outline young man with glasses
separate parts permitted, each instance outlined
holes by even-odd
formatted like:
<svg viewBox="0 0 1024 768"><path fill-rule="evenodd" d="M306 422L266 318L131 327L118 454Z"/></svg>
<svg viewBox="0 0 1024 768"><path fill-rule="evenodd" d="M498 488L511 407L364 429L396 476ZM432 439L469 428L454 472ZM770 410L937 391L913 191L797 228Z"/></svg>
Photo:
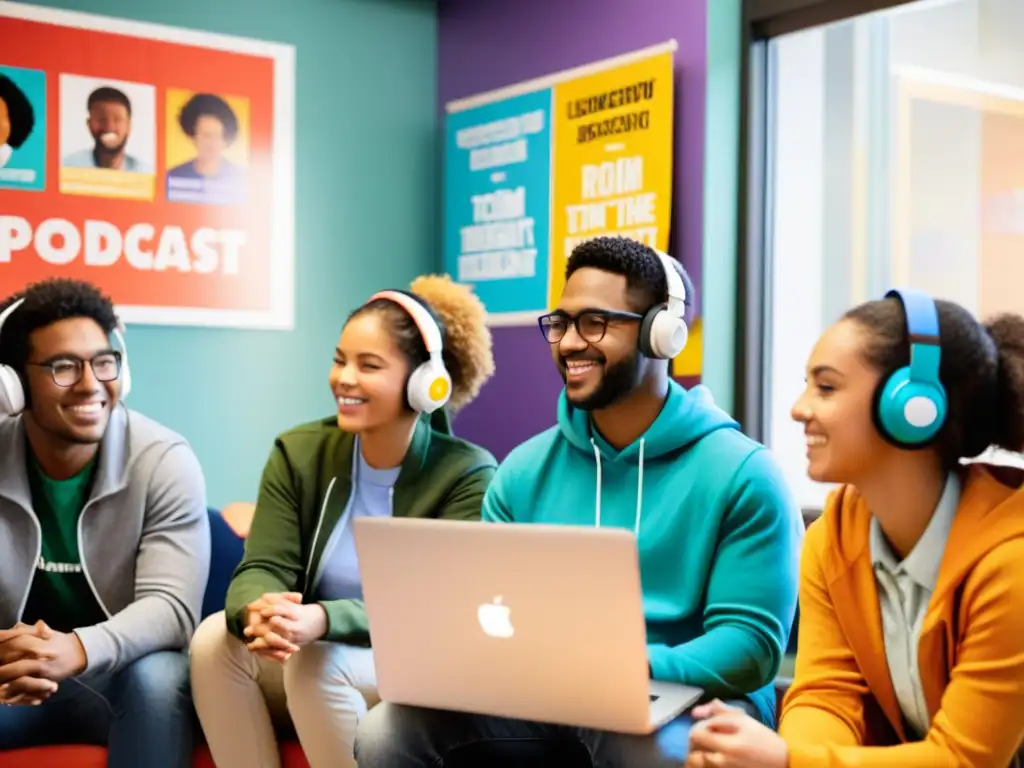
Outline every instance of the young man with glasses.
<svg viewBox="0 0 1024 768"><path fill-rule="evenodd" d="M742 434L736 421L715 406L705 388L685 389L670 378L668 357L686 340L681 315L688 315L694 288L680 264L629 238L602 237L579 244L568 260L565 287L556 310L539 318L540 329L566 384L558 403L558 424L516 448L499 467L484 499L483 518L498 522L567 524L629 529L637 536L643 586L650 673L654 679L703 688L707 698L723 698L767 724L774 725L775 698L773 681L782 660L796 608L799 552L803 531L800 512L768 450ZM384 704L370 711L357 735L356 756L361 768L409 768L439 765L458 746L482 740L574 738L584 742L596 765L624 768L685 765L692 718L686 713L648 738ZM669 280L665 268L674 268L679 280Z"/></svg>
<svg viewBox="0 0 1024 768"><path fill-rule="evenodd" d="M108 745L110 767L183 768L191 764L192 724L187 646L198 621L209 568L210 548L204 481L197 459L184 439L121 404L129 386L126 351L112 347L111 335L121 339L113 304L90 284L54 278L37 284L0 302L0 552L0 751L62 742Z"/></svg>

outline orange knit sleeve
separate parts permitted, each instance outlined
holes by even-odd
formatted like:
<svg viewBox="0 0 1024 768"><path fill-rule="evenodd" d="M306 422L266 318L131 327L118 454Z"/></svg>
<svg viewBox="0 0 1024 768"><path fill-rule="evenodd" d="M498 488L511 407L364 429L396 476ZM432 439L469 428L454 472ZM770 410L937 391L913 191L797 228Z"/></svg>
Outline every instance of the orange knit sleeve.
<svg viewBox="0 0 1024 768"><path fill-rule="evenodd" d="M888 747L851 746L851 736L858 736L850 697L857 684L844 665L847 656L835 646L824 647L837 639L822 628L822 622L813 618L806 634L801 625L801 655L807 648L808 657L796 671L798 681L804 672L804 681L785 702L782 730L790 749L790 768L828 765L834 768L939 768L967 766L971 768L1006 768L1024 738L1024 537L1002 543L977 564L964 585L962 600L963 633L957 652L957 661L932 724L923 741ZM822 676L830 671L836 680L827 687ZM806 729L819 727L813 737ZM830 712L831 721L820 712Z"/></svg>

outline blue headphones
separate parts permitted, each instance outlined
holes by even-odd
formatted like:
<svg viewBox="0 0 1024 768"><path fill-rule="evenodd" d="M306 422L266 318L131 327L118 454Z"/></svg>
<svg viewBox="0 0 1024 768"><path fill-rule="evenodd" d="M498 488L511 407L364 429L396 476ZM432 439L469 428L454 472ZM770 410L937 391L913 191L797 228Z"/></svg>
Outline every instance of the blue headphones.
<svg viewBox="0 0 1024 768"><path fill-rule="evenodd" d="M945 422L947 415L947 394L940 380L941 346L938 312L934 299L919 291L893 289L886 293L886 298L895 297L901 302L906 317L910 354L910 364L895 371L880 384L876 396L875 421L883 437L901 448L923 448L934 438Z"/></svg>

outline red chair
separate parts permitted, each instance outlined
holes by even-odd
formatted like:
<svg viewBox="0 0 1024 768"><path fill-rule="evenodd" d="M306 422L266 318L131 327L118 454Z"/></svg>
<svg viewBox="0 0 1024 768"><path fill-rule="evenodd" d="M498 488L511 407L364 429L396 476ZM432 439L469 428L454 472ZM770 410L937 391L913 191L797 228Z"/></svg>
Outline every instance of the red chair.
<svg viewBox="0 0 1024 768"><path fill-rule="evenodd" d="M0 753L0 763L6 768L106 768L106 749L101 747L81 746L54 746L17 750Z"/></svg>
<svg viewBox="0 0 1024 768"><path fill-rule="evenodd" d="M280 746L280 752L282 768L310 768L300 745L296 742L286 742ZM217 768L207 748L203 745L197 749L193 761L193 768Z"/></svg>
<svg viewBox="0 0 1024 768"><path fill-rule="evenodd" d="M106 768L107 762L106 749L101 747L83 746L54 746L17 750L0 753L0 763L5 768ZM281 746L282 768L310 768L298 742L289 742ZM216 768L205 744L196 749L192 768Z"/></svg>
<svg viewBox="0 0 1024 768"><path fill-rule="evenodd" d="M106 749L101 747L73 745L41 747L0 752L0 765L4 768L106 768ZM244 539L248 532L255 505L243 503L234 503L225 508L223 517L214 510L210 510L213 557L217 557L218 552L232 552L237 549L229 539L233 535ZM288 742L281 745L280 751L283 768L310 768L298 742ZM216 768L208 749L204 743L196 748L193 761L193 768ZM227 587L226 583L212 583L212 578L207 590L220 593L209 603L223 607L223 595ZM216 570L229 575L234 565L230 569L221 568Z"/></svg>

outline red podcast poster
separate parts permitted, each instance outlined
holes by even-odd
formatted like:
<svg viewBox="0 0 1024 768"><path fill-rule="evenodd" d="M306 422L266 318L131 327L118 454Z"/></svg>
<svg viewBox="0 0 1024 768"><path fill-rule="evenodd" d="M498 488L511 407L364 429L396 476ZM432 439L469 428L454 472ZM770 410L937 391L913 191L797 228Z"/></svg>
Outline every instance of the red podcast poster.
<svg viewBox="0 0 1024 768"><path fill-rule="evenodd" d="M292 46L0 1L0 173L0 297L38 280L56 275L91 281L112 297L123 319L130 323L288 329L294 324L294 52Z"/></svg>

